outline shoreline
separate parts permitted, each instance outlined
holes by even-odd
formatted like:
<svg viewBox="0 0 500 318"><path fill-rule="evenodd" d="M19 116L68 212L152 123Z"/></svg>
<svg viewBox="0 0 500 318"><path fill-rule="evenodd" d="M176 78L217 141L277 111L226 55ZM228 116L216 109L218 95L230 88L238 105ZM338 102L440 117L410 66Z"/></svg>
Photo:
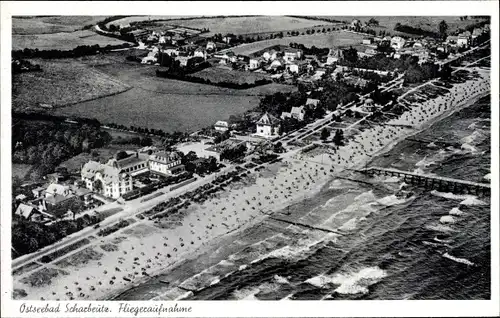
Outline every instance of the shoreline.
<svg viewBox="0 0 500 318"><path fill-rule="evenodd" d="M190 253L189 259L180 260L166 268L160 270L156 273L133 285L116 292L106 297L107 300L119 300L118 298L128 292L145 284L152 283L161 282L161 277L174 270L184 262L196 259L203 256L206 252L217 248L217 243L233 236L241 235L244 231L262 223L272 215L284 210L287 206L291 206L300 202L290 202L280 209L276 209L269 215L265 215L245 224L238 228L227 233L214 238L208 243L208 246L204 246L205 250L204 253L200 253L201 247ZM427 130L435 124L459 111L471 106L481 99L491 94L490 90L472 95L468 99L454 107L424 122L416 129L408 133L402 133L402 135L377 151L367 159L355 163L348 169L359 169L365 165L365 160L368 164L378 157L392 150L396 145L410 137ZM348 168L337 171L327 179L318 190L313 193L308 193L308 199L317 196L326 185L335 179ZM171 286L172 289L177 287Z"/></svg>
<svg viewBox="0 0 500 318"><path fill-rule="evenodd" d="M488 79L473 80L473 88L480 91L467 97L470 81L458 84L446 95L417 104L398 118L388 122L399 123L412 120L424 121L409 132L401 127L377 125L361 132L350 142L340 148L334 155L326 156L325 164L313 161L323 159L323 153L311 155L290 151L281 164L268 167L265 171L278 168L267 176L262 173L251 174L256 178L249 184L244 184L242 188L231 187L225 190L219 197L213 198L201 205L195 205L183 215L181 225L171 228L158 227L149 222L137 222L139 226L132 227L123 241L116 243L117 250L105 253L99 259L111 271L114 266L122 272L116 276L128 275L134 284L128 284L119 279L113 287L98 287L95 293L98 300L114 299L130 290L175 270L186 260L196 260L202 255L201 251L213 250L218 243L253 227L269 217L264 211L275 213L306 199L316 196L326 184L347 168L352 168L388 151L401 141L429 127L436 122L490 94ZM72 285L71 274L64 276L59 275L56 282L48 282L48 286L30 286L20 278L15 279L14 287L27 289L30 300L39 296L56 298L60 292L66 292L62 288ZM95 259L78 264L65 265L59 264L52 264L72 273L84 270L88 282L80 280L73 283L86 289L98 280L106 282L107 270L102 274L103 267L95 266ZM133 265L131 260L127 261L123 255L127 246L133 250L127 258L134 257L140 262L149 257L148 261L154 268L147 264L148 271L147 275L136 277L126 265ZM175 242L191 238L194 250L182 243L173 250L171 259L162 263L151 259L165 256L155 250L155 245L161 242L162 235L165 240L170 237L168 248L160 247L160 251L164 253L176 246ZM441 99L447 101L449 106L432 117L424 111L425 116L421 114L422 109L429 111L434 110ZM111 235L100 242L108 243L121 237ZM82 292L77 299L90 299ZM454 104L456 96L465 98ZM53 296L49 296L49 287L53 292ZM334 173L326 173L330 167ZM207 234L201 240L203 230ZM206 212L213 213L212 216L206 216ZM199 242L193 238L197 233ZM92 247L99 249L100 243ZM178 288L172 284L169 289ZM271 192L277 201L271 198ZM126 286L115 286L120 283ZM304 187L305 192L298 189ZM301 160L301 156L308 157ZM225 229L219 225L226 225ZM415 113L420 111L420 116ZM265 193L260 193L263 188Z"/></svg>

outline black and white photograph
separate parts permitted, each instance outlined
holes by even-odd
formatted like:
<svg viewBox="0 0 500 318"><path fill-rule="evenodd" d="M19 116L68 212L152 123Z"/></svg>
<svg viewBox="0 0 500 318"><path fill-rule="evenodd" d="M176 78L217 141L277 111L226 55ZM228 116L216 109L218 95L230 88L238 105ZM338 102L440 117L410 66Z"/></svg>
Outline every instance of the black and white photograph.
<svg viewBox="0 0 500 318"><path fill-rule="evenodd" d="M169 10L156 10L147 15L12 15L11 19L11 50L1 49L9 58L11 80L11 105L2 106L2 117L9 112L10 143L2 141L2 152L10 151L9 197L2 186L2 214L10 213L10 246L1 246L10 257L11 301L157 301L230 300L492 300L492 235L492 127L499 118L492 119L492 15L379 15L339 15L327 10L321 15L252 15L242 14L222 15L168 15Z"/></svg>

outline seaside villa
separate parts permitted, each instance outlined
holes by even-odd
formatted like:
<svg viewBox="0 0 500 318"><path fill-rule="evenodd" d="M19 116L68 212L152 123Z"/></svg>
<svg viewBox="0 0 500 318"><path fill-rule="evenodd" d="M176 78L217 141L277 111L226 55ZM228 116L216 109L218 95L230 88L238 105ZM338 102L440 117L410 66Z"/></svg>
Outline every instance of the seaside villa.
<svg viewBox="0 0 500 318"><path fill-rule="evenodd" d="M280 124L280 120L277 118L266 112L256 123L257 127L257 131L254 135L261 137L268 138L273 138L278 136L279 134Z"/></svg>
<svg viewBox="0 0 500 318"><path fill-rule="evenodd" d="M122 172L118 166L117 162L112 159L106 165L95 161L89 161L82 167L81 174L82 181L84 181L86 188L92 191L103 194L105 196L113 198L119 198L124 194L131 191L133 187L133 178L128 172Z"/></svg>
<svg viewBox="0 0 500 318"><path fill-rule="evenodd" d="M181 158L177 153L173 152L162 151L150 155L149 160L149 167L150 171L162 175L170 176L176 174L183 172L185 169L184 165L181 164Z"/></svg>

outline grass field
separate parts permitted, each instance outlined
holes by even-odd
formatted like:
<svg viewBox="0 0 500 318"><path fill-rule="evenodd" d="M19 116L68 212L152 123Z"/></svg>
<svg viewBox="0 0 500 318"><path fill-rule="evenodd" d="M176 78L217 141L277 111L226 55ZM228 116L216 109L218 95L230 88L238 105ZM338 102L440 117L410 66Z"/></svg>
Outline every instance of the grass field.
<svg viewBox="0 0 500 318"><path fill-rule="evenodd" d="M297 87L274 83L244 90L238 90L163 78L159 78L154 75L155 67L124 63L123 58L106 56L105 58L94 57L81 63L93 64L97 70L133 87L131 89L122 93L57 109L52 112L59 115L72 115L97 118L103 123L116 123L128 126L133 125L165 130L170 132L177 131L189 131L199 129L213 124L219 120L227 119L231 115L235 115L258 106L261 95L269 94L279 91L294 91ZM203 116L198 115L203 112Z"/></svg>
<svg viewBox="0 0 500 318"><path fill-rule="evenodd" d="M481 21L481 19L473 19L462 21L461 22L458 16L385 16L374 16L375 19L379 21L379 28L374 28L375 30L384 29L394 34L394 26L398 23L415 27L421 28L425 30L437 32L439 31L439 24L443 19L447 23L449 28L448 31L452 32L459 28L463 28L471 24ZM371 16L317 16L327 20L331 19L335 20L344 21L348 23L355 19L359 20L363 23L373 17Z"/></svg>
<svg viewBox="0 0 500 318"><path fill-rule="evenodd" d="M197 17L195 16L183 16L163 15L151 15L147 16L135 16L127 17L110 22L106 24L108 28L111 24L123 26L129 25L132 22L136 22L152 20L171 20L185 18Z"/></svg>
<svg viewBox="0 0 500 318"><path fill-rule="evenodd" d="M32 165L26 164L12 164L12 177L16 176L22 179L24 179L24 178L29 171L31 169Z"/></svg>
<svg viewBox="0 0 500 318"><path fill-rule="evenodd" d="M72 59L48 60L37 59L32 62L40 65L43 71L41 72L31 72L14 75L12 80L13 90L13 109L39 108L39 104L47 104L55 106L59 106L76 103L106 95L118 93L127 90L128 86L99 71L93 69Z"/></svg>
<svg viewBox="0 0 500 318"><path fill-rule="evenodd" d="M107 16L47 16L43 17L25 16L12 17L12 33L16 35L43 34L65 32L72 32L77 30L81 30L84 26L97 23L99 21L104 20Z"/></svg>
<svg viewBox="0 0 500 318"><path fill-rule="evenodd" d="M321 25L325 25L329 24L328 22L311 20L281 16L254 16L252 17L236 17L210 18L186 20L171 20L169 23L182 26L198 28L207 28L211 31L205 34L206 36L210 36L216 33L226 34L231 33L236 35L253 33L276 32L290 30L299 29Z"/></svg>
<svg viewBox="0 0 500 318"><path fill-rule="evenodd" d="M125 43L124 41L117 39L100 35L88 30L79 30L81 31L68 32L64 32L43 34L13 35L12 40L12 49L17 50L27 48L46 50L56 49L61 50L70 50L81 45L93 45L97 44L101 46L112 45L117 45Z"/></svg>
<svg viewBox="0 0 500 318"><path fill-rule="evenodd" d="M286 37L279 39L271 39L242 45L228 49L236 54L248 55L268 47L276 45L288 45L291 43L298 43L303 44L307 47L315 46L321 48L329 48L350 46L354 46L361 43L364 35L346 32L333 32L331 33L319 34L290 37Z"/></svg>

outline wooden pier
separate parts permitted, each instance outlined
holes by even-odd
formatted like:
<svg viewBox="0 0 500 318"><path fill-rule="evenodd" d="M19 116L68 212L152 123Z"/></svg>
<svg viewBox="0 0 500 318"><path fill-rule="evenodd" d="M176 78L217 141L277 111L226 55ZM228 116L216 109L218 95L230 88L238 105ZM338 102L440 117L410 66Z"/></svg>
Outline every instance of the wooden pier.
<svg viewBox="0 0 500 318"><path fill-rule="evenodd" d="M433 189L444 192L461 193L479 195L489 195L491 191L490 184L479 183L457 179L443 177L439 176L419 174L411 172L388 168L372 167L358 171L370 175L380 175L402 177L405 182L415 185L424 187L428 189Z"/></svg>

